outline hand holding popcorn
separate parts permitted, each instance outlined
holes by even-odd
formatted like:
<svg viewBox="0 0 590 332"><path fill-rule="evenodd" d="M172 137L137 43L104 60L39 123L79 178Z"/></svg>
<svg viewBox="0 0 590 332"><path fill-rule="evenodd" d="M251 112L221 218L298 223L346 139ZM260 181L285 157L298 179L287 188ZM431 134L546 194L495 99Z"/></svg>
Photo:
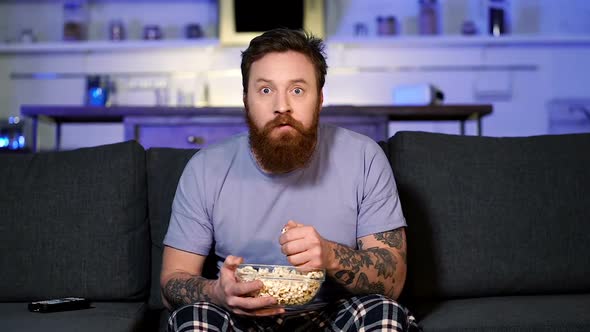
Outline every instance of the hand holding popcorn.
<svg viewBox="0 0 590 332"><path fill-rule="evenodd" d="M288 260L293 266L314 269L318 269L325 270L328 266L330 251L330 243L319 234L313 226L304 225L290 220L285 227L286 231L279 237L279 242L281 246L281 251L286 255Z"/></svg>

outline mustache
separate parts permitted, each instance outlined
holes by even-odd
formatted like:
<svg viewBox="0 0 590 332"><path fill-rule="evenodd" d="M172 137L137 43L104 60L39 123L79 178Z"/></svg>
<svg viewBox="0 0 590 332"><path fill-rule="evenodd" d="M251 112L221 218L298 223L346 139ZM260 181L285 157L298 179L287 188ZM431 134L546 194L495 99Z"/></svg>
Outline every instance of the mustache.
<svg viewBox="0 0 590 332"><path fill-rule="evenodd" d="M305 129L303 125L300 121L296 120L291 116L287 114L280 114L273 119L264 126L263 132L266 133L270 132L273 128L279 127L283 125L288 125L292 127L301 133L305 133Z"/></svg>

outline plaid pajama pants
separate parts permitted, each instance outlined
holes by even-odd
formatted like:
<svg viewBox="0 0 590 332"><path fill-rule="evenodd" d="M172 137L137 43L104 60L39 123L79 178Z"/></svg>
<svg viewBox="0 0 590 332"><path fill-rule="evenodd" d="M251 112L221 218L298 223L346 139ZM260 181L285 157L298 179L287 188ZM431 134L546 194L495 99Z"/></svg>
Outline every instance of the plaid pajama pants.
<svg viewBox="0 0 590 332"><path fill-rule="evenodd" d="M206 302L200 302L180 308L172 313L168 323L168 331L176 331L180 332L193 331L302 331L310 332L315 331L421 331L414 317L403 307L396 302L380 295L365 295L340 300L319 310L296 314L255 318L248 317L231 314L222 308L214 304Z"/></svg>

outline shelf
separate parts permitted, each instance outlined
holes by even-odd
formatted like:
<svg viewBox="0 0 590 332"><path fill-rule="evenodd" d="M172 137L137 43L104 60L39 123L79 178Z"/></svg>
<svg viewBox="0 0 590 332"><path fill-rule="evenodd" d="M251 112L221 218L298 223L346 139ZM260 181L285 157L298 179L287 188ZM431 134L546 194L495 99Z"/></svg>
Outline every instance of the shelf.
<svg viewBox="0 0 590 332"><path fill-rule="evenodd" d="M502 47L554 46L562 45L565 46L590 46L590 36L574 35L553 36L523 35L509 35L497 37L489 36L476 36L448 35L446 36L395 36L373 37L334 37L327 39L330 45L337 45L348 48L375 47L381 47L385 48L396 47L402 48L454 47L487 47L491 46Z"/></svg>
<svg viewBox="0 0 590 332"><path fill-rule="evenodd" d="M0 43L0 53L83 53L140 50L151 49L153 50L166 49L219 46L219 40L215 38L203 38L191 40L151 40L147 41L143 40L111 41L90 41L56 42L44 42L24 44L20 43Z"/></svg>
<svg viewBox="0 0 590 332"><path fill-rule="evenodd" d="M328 46L351 48L362 48L366 47L373 48L428 48L461 47L529 47L558 46L590 46L590 36L504 36L500 37L482 36L397 36L375 37L332 37L325 39ZM51 42L45 42L26 44L5 44L0 43L0 54L37 53L86 53L143 50L147 49L158 50L198 47L222 47L217 38L204 38L192 40L157 40L153 41L133 40L116 42L112 41Z"/></svg>

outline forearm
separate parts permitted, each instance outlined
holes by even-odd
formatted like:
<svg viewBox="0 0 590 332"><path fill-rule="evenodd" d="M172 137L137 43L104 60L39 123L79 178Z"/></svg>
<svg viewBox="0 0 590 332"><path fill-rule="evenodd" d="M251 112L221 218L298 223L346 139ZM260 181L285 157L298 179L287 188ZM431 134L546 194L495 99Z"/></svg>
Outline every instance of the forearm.
<svg viewBox="0 0 590 332"><path fill-rule="evenodd" d="M389 249L376 247L356 250L334 242L329 242L329 264L327 272L335 281L342 285L353 294L382 294L393 299L397 299L405 281L405 263L400 255Z"/></svg>
<svg viewBox="0 0 590 332"><path fill-rule="evenodd" d="M200 276L179 272L172 275L168 280L162 290L163 299L169 309L175 309L188 304L192 304L200 301L204 301L217 303L215 294L214 292L216 280L211 280Z"/></svg>

